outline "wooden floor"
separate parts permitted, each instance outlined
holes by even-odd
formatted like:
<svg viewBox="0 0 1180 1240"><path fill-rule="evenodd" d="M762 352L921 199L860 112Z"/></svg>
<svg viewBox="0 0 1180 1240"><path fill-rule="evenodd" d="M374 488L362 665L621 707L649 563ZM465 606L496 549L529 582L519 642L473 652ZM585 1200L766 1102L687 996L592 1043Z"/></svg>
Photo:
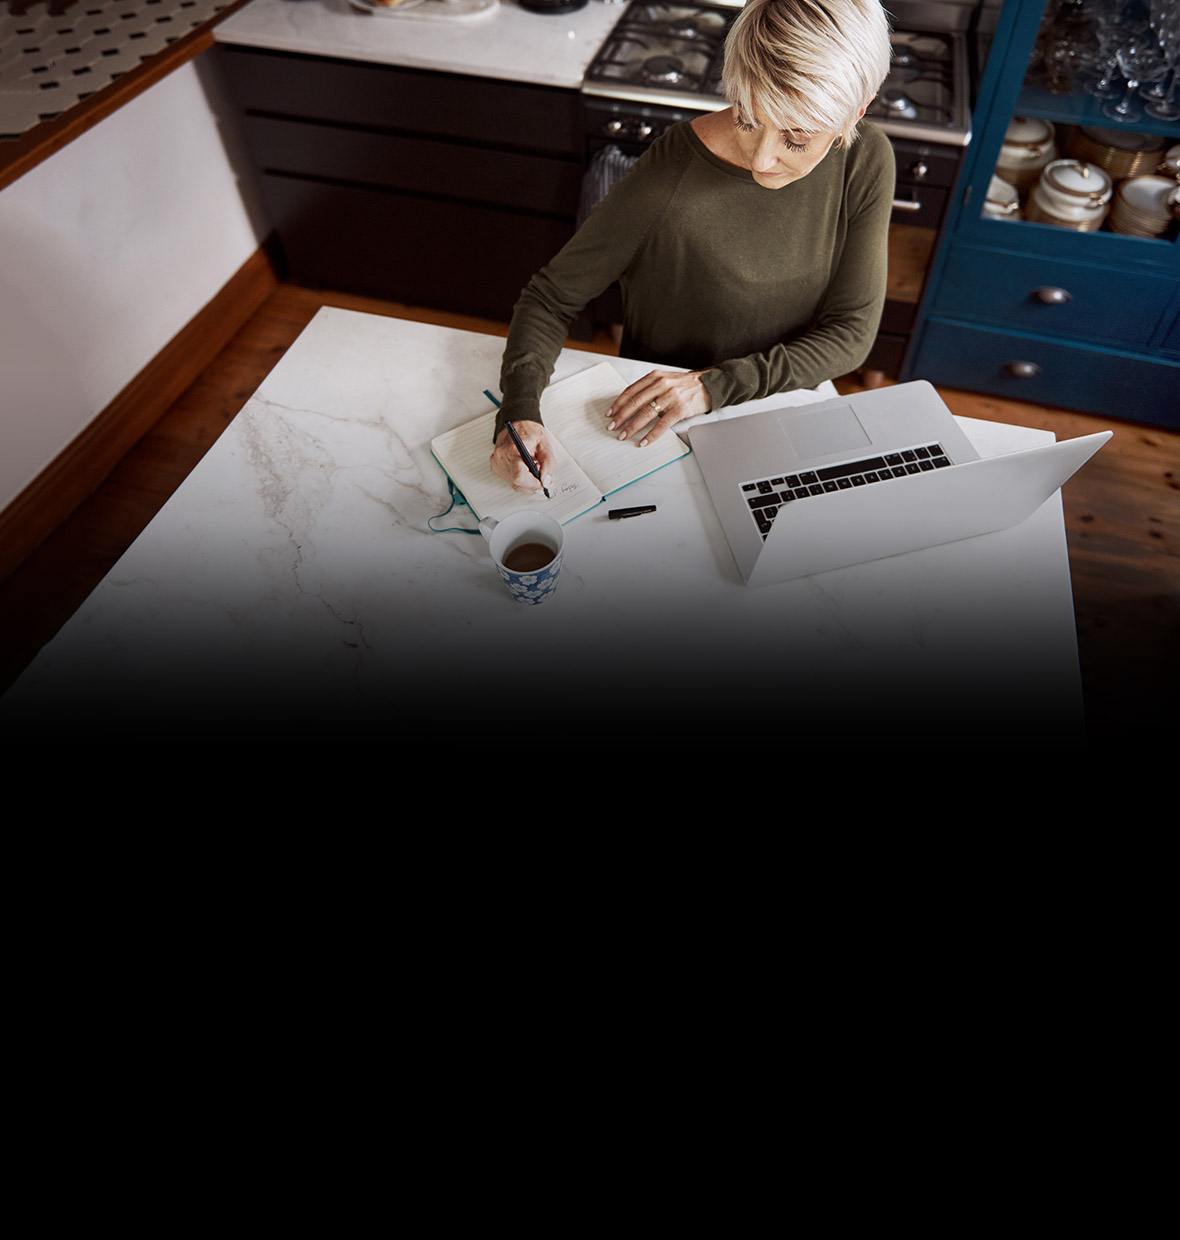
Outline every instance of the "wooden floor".
<svg viewBox="0 0 1180 1240"><path fill-rule="evenodd" d="M1063 439L1111 427L1116 435L1063 491L1088 730L1092 739L1131 739L1142 746L1175 730L1180 665L1180 433L944 389L941 395L955 414L1049 429ZM1 693L82 603L219 436L322 304L504 335L506 325L282 284L210 367L67 522L0 587L0 689ZM604 334L593 343L573 342L578 347L612 354L614 346ZM858 377L837 381L841 392L858 390Z"/></svg>

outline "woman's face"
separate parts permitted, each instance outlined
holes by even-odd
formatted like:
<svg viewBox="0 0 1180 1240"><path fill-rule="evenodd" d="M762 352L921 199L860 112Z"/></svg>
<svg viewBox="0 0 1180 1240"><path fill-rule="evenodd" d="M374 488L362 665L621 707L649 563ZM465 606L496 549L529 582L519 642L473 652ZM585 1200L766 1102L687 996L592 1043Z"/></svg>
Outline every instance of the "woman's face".
<svg viewBox="0 0 1180 1240"><path fill-rule="evenodd" d="M738 106L731 108L737 145L756 182L766 188L777 189L802 179L818 165L830 149L837 135L833 133L808 133L796 131L783 131L765 126L759 113L748 117Z"/></svg>

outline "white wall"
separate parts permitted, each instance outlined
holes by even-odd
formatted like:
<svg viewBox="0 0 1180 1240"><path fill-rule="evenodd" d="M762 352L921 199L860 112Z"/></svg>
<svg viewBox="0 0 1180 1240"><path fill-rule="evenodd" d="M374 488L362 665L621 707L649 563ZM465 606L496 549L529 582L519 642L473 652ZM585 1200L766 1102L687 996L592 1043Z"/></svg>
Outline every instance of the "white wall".
<svg viewBox="0 0 1180 1240"><path fill-rule="evenodd" d="M218 291L256 249L268 228L209 54L176 71L0 192L0 509L12 501Z"/></svg>

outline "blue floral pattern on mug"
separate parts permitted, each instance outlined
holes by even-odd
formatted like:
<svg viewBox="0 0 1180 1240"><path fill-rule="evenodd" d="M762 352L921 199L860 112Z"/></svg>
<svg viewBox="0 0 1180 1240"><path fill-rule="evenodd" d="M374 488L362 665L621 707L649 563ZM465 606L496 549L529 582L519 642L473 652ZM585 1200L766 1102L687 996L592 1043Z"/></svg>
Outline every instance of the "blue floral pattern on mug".
<svg viewBox="0 0 1180 1240"><path fill-rule="evenodd" d="M552 563L540 571L520 573L512 571L497 564L497 569L515 600L530 605L536 605L546 600L555 592L563 557L560 553Z"/></svg>

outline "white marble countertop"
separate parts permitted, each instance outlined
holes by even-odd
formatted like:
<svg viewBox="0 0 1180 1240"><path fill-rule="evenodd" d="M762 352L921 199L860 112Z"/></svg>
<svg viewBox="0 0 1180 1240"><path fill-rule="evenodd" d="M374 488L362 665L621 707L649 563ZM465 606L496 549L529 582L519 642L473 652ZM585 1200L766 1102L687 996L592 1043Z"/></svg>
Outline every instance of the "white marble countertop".
<svg viewBox="0 0 1180 1240"><path fill-rule="evenodd" d="M566 14L540 14L523 9L513 0L501 0L490 18L435 0L391 17L359 11L346 0L255 0L215 27L216 42L297 53L333 57L578 89L591 59L624 10L620 5L591 0L583 9Z"/></svg>
<svg viewBox="0 0 1180 1240"><path fill-rule="evenodd" d="M497 390L501 338L324 308L111 573L0 701L0 727L15 735L93 736L113 728L143 740L184 735L354 743L386 736L476 738L499 726L519 737L557 731L607 737L613 727L640 728L645 738L751 738L756 754L785 735L887 731L893 739L921 727L954 744L983 728L1014 734L1081 728L1081 695L1067 554L1059 493L1016 529L761 589L743 587L692 455L629 487L625 504L656 503L657 513L623 522L608 521L604 505L566 525L565 563L556 597L536 608L510 600L478 535L428 532L427 521L448 506L447 480L428 448L433 436L487 411L484 389ZM1047 432L960 419L982 456L1053 440ZM599 355L566 350L555 372L559 379L604 360ZM624 382L646 372L646 364L610 358ZM753 403L730 414L784 403L781 397Z"/></svg>

